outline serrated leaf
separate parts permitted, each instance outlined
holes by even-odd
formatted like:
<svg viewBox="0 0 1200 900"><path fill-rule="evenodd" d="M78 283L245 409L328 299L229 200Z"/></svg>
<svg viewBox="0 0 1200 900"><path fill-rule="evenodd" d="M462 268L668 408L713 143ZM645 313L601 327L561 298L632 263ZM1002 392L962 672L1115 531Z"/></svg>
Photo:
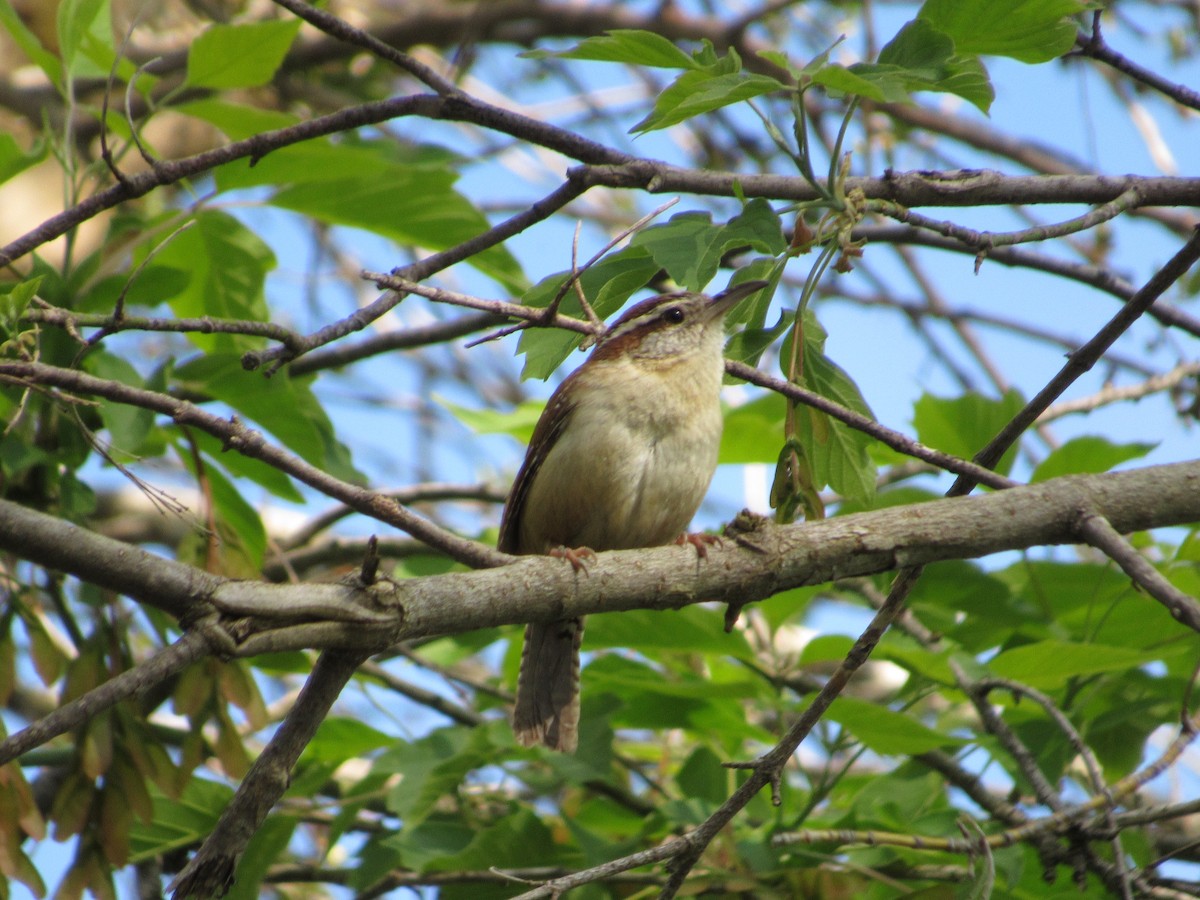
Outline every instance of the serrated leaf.
<svg viewBox="0 0 1200 900"><path fill-rule="evenodd" d="M404 834L408 833L427 818L443 795L456 793L470 771L493 762L494 751L484 729L471 729L456 726L437 730L423 738L398 746L379 758L373 772L402 774L403 778L387 795L387 805L389 810L399 815L404 822Z"/></svg>
<svg viewBox="0 0 1200 900"><path fill-rule="evenodd" d="M986 113L994 99L994 93L985 70L977 57L956 51L954 42L926 20L918 19L906 23L897 34L881 51L876 63L858 63L848 68L847 72L876 86L886 99L893 102L907 100L909 92L930 91L953 93L970 101Z"/></svg>
<svg viewBox="0 0 1200 900"><path fill-rule="evenodd" d="M1061 56L1073 47L1078 28L1071 17L1084 11L1090 5L1082 0L926 0L918 15L951 38L958 53L1005 56L1027 63L1042 63Z"/></svg>
<svg viewBox="0 0 1200 900"><path fill-rule="evenodd" d="M525 52L520 55L527 58L561 58L616 62L660 68L679 69L698 69L701 64L663 36L650 32L632 29L612 29L602 35L585 39L574 47L560 51L537 50Z"/></svg>
<svg viewBox="0 0 1200 900"><path fill-rule="evenodd" d="M699 292L716 273L722 252L721 228L712 222L710 214L703 212L687 212L672 216L668 222L645 229L633 237L631 246L645 248L660 266L685 289Z"/></svg>
<svg viewBox="0 0 1200 900"><path fill-rule="evenodd" d="M587 270L579 279L581 288L597 315L604 319L609 317L658 272L659 265L644 247L631 246L605 258ZM518 344L518 351L526 356L522 378L548 378L580 343L582 336L559 329L528 329L523 332ZM561 272L545 278L522 296L521 303L542 308L548 305L569 275ZM561 307L564 313L581 314L577 301L569 292Z"/></svg>
<svg viewBox="0 0 1200 900"><path fill-rule="evenodd" d="M629 129L631 133L643 133L664 128L728 105L762 95L788 89L783 83L769 76L754 73L734 72L715 74L708 70L693 70L682 74L657 97L653 112Z"/></svg>
<svg viewBox="0 0 1200 900"><path fill-rule="evenodd" d="M178 317L208 316L257 322L269 321L264 291L266 274L277 265L274 254L258 236L231 215L215 210L202 210L196 215L190 228L174 234L168 242L160 245L155 260L155 266L191 273L185 289L164 298ZM263 345L263 338L219 333L206 334L191 331L187 336L189 341L206 352L239 354Z"/></svg>
<svg viewBox="0 0 1200 900"><path fill-rule="evenodd" d="M218 168L216 178L221 191L264 185L276 188L271 204L310 216L328 224L360 228L408 246L438 250L455 246L490 229L490 223L468 198L454 189L460 157L438 146L345 138L341 141L315 140L275 150L251 167L241 161ZM468 262L515 293L529 286L516 258L502 244L473 255Z"/></svg>
<svg viewBox="0 0 1200 900"><path fill-rule="evenodd" d="M293 378L282 372L269 379L243 370L238 356L213 354L189 362L175 371L173 380L176 386L222 401L272 434L289 449L310 463L339 478L361 483L365 478L353 468L348 448L337 440L330 420L311 389L311 378Z"/></svg>
<svg viewBox="0 0 1200 900"><path fill-rule="evenodd" d="M926 394L915 403L913 420L919 440L924 444L965 459L970 459L984 447L1025 404L1017 392L1011 390L999 399L986 398L977 394L968 394L955 398L940 398ZM1007 451L995 469L1001 474L1006 474L1011 468L1016 451L1015 446Z"/></svg>
<svg viewBox="0 0 1200 900"><path fill-rule="evenodd" d="M798 406L795 414L796 436L805 451L805 461L811 467L816 490L827 484L849 500L866 503L873 498L875 490L875 470L867 450L871 438L812 407ZM803 313L803 374L799 381L801 385L850 409L870 418L874 417L853 379L824 354L825 332L811 311L806 309Z"/></svg>
<svg viewBox="0 0 1200 900"><path fill-rule="evenodd" d="M234 25L215 24L211 26L192 42L188 54L186 83L189 87L219 89L257 87L269 82L282 62L301 25L298 19L283 19Z"/></svg>
<svg viewBox="0 0 1200 900"><path fill-rule="evenodd" d="M665 223L645 229L633 237L631 246L645 248L659 265L686 290L702 291L716 275L723 255L732 248L749 248L774 255L782 254L787 246L783 235L781 221L765 199L756 198L746 203L741 212L722 225L714 224L707 212L690 212L678 214Z"/></svg>

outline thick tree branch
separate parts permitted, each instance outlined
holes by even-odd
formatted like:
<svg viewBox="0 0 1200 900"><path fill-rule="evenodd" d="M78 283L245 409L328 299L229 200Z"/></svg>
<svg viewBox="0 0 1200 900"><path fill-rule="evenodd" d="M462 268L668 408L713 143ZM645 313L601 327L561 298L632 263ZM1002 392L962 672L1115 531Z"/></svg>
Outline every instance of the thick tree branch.
<svg viewBox="0 0 1200 900"><path fill-rule="evenodd" d="M499 626L632 609L674 609L708 599L743 605L790 588L945 560L973 558L1007 550L1078 542L1079 515L1093 509L1121 532L1200 522L1200 460L1102 475L1071 476L976 497L947 499L783 527L756 520L699 561L680 547L600 553L584 574L541 557L522 558L502 568L379 583L367 589L335 584L280 585L226 580L197 573L209 588L204 597L234 628L238 655L250 655L262 646L255 638L273 634L276 648L350 648ZM85 577L166 609L187 608L182 599L192 596L189 579L161 576L187 567L144 554L148 562L137 562L142 552L48 516L0 500L0 547L41 565ZM328 632L305 631L305 622L346 624ZM32 528L43 538L33 543L23 537Z"/></svg>
<svg viewBox="0 0 1200 900"><path fill-rule="evenodd" d="M291 711L264 751L256 760L201 849L169 886L177 900L190 897L207 898L223 896L232 881L235 864L249 841L287 787L293 767L344 686L364 659L366 655L327 652L321 655Z"/></svg>

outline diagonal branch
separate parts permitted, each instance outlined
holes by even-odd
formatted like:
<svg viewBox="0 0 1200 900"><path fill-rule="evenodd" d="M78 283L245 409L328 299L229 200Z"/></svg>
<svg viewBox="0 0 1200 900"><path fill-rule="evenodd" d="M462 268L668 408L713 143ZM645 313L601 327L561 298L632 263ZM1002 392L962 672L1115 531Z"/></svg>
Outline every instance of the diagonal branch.
<svg viewBox="0 0 1200 900"><path fill-rule="evenodd" d="M458 537L381 494L336 478L282 448L267 443L261 433L245 427L236 420L219 417L189 402L159 393L92 376L82 372L31 362L0 362L0 374L32 384L49 385L74 392L104 397L117 402L154 411L169 417L178 424L193 426L221 440L226 448L235 449L246 456L261 460L360 512L392 525L472 566L501 565L508 557L489 547Z"/></svg>
<svg viewBox="0 0 1200 900"><path fill-rule="evenodd" d="M1195 631L1200 632L1200 602L1174 586L1129 543L1103 516L1090 512L1083 512L1079 525L1079 534L1087 543L1101 551L1119 565L1141 589L1165 606L1175 619Z"/></svg>
<svg viewBox="0 0 1200 900"><path fill-rule="evenodd" d="M1072 383L1091 368L1111 345L1176 281L1186 273L1200 256L1200 226L1179 251L1147 281L1145 285L1085 344L1068 358L1068 362L1046 385L975 457L975 462L989 468L994 467L1007 450ZM975 485L962 476L950 490L955 495L967 492Z"/></svg>
<svg viewBox="0 0 1200 900"><path fill-rule="evenodd" d="M265 749L255 761L212 832L197 853L168 887L176 900L192 897L209 898L222 896L231 884L237 860L271 809L287 788L292 768L346 684L366 657L362 654L327 652L320 656L291 710Z"/></svg>
<svg viewBox="0 0 1200 900"><path fill-rule="evenodd" d="M143 662L115 676L103 684L55 710L36 722L0 742L0 766L66 732L81 725L103 711L126 699L139 696L203 657L232 645L232 641L215 624L199 623L199 627L189 630L177 641Z"/></svg>

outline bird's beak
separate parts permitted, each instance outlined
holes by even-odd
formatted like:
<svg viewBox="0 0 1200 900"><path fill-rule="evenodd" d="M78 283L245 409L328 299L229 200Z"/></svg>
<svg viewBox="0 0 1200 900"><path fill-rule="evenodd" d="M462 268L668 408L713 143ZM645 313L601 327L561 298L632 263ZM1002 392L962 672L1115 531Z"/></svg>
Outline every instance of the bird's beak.
<svg viewBox="0 0 1200 900"><path fill-rule="evenodd" d="M769 282L762 280L751 280L730 287L713 297L711 303L707 309L711 318L715 319L721 317L740 301L746 297L763 289L768 286Z"/></svg>

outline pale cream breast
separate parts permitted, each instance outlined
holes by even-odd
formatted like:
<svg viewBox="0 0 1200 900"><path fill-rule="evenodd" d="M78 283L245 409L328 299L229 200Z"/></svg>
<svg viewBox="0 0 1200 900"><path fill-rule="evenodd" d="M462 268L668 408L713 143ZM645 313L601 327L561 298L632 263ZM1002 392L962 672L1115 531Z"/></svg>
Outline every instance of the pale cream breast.
<svg viewBox="0 0 1200 900"><path fill-rule="evenodd" d="M670 542L686 529L706 493L716 465L721 429L719 393L722 370L719 353L706 353L699 347L698 352L649 369L618 358L593 368L599 390L590 391L571 411L569 424L544 460L530 491L527 503L542 511L536 523L528 516L522 524L521 545L546 549L559 545L600 550L652 546ZM682 392L688 395L684 404L674 395Z"/></svg>

